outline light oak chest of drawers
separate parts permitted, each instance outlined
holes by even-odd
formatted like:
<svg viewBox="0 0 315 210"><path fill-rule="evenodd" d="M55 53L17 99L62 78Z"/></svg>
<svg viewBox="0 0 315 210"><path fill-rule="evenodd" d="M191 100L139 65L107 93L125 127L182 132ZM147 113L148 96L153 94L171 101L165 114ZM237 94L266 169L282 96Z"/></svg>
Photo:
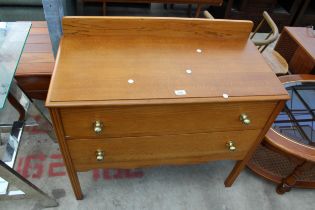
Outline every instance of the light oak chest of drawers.
<svg viewBox="0 0 315 210"><path fill-rule="evenodd" d="M96 168L135 168L168 164L187 164L229 159L238 160L234 168L226 180L225 185L230 187L248 160L288 98L287 93L254 46L248 39L252 26L251 22L241 21L163 18L150 18L68 17L63 20L64 34L60 46L46 104L50 111L71 183L77 199L83 198L78 178L76 172L90 170Z"/></svg>

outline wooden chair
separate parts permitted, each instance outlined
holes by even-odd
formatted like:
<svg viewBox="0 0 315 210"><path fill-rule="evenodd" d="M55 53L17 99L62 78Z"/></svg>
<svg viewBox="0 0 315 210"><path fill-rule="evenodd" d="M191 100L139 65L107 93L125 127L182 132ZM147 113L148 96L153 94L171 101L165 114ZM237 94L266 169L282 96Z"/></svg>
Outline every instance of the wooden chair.
<svg viewBox="0 0 315 210"><path fill-rule="evenodd" d="M289 73L288 66L288 64L284 58L276 51L272 48L268 47L269 45L273 43L277 40L279 36L279 32L276 24L275 23L266 11L264 11L263 14L263 18L256 28L255 29L250 38L257 47L262 54L266 61L270 66L276 75L284 75ZM254 39L255 36L259 30L263 25L266 22L271 29L271 31L267 36L265 39Z"/></svg>
<svg viewBox="0 0 315 210"><path fill-rule="evenodd" d="M273 43L277 40L279 36L279 32L277 27L273 20L272 19L266 11L264 11L263 14L263 18L254 31L251 35L250 38L253 42L256 45L266 61L270 66L273 71L276 75L284 75L289 73L288 68L288 64L284 58L276 51L272 48L268 47L269 45ZM262 39L254 39L255 36L259 30L263 25L266 21L267 23L271 29L271 31L267 36L266 38ZM208 11L204 11L203 14L206 18L210 19L214 19L214 18Z"/></svg>

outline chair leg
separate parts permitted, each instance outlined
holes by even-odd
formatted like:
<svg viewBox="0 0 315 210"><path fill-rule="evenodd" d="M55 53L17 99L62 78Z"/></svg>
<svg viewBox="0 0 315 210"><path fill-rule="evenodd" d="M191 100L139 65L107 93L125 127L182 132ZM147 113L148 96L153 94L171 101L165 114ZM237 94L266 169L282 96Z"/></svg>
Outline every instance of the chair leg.
<svg viewBox="0 0 315 210"><path fill-rule="evenodd" d="M266 20L264 19L263 18L255 29L251 36L250 35L250 39L252 39L258 31L264 22Z"/></svg>
<svg viewBox="0 0 315 210"><path fill-rule="evenodd" d="M202 4L198 4L196 10L195 14L195 18L198 18L200 16L200 12L201 10Z"/></svg>

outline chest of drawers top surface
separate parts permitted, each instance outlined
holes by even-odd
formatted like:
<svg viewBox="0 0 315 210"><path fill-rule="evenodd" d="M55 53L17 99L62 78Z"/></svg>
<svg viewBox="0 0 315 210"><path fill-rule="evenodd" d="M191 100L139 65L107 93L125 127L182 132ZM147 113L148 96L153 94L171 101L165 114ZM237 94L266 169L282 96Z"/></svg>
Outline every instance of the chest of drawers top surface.
<svg viewBox="0 0 315 210"><path fill-rule="evenodd" d="M47 106L52 107L90 105L166 103L170 102L179 103L193 101L193 102L224 101L223 94L227 94L230 101L252 100L253 96L257 100L282 100L288 97L286 92L248 37L252 27L252 22L241 21L165 18L89 17L91 18L70 17L63 20L64 35L61 41L60 48L47 100Z"/></svg>

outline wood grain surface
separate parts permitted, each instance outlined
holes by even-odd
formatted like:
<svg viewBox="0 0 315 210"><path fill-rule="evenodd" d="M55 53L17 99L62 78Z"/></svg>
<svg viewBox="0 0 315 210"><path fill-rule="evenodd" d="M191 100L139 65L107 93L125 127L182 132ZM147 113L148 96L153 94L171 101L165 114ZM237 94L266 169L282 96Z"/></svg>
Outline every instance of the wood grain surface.
<svg viewBox="0 0 315 210"><path fill-rule="evenodd" d="M315 36L305 27L285 27L284 30L300 45L315 61Z"/></svg>
<svg viewBox="0 0 315 210"><path fill-rule="evenodd" d="M55 63L52 51L52 48L50 40L46 22L42 21L33 21L32 26L23 51L16 73L15 78L18 84L21 88L30 98L44 100L46 99L47 94L51 76L54 68L54 63Z"/></svg>
<svg viewBox="0 0 315 210"><path fill-rule="evenodd" d="M294 75L287 75L279 77L279 80L283 83L294 82L311 81L315 81L315 75L307 74L298 74Z"/></svg>
<svg viewBox="0 0 315 210"><path fill-rule="evenodd" d="M315 55L313 55L313 59L309 54L303 47L299 47L294 53L292 58L289 63L290 68L295 71L291 73L300 74L315 73ZM315 43L314 44L315 46Z"/></svg>
<svg viewBox="0 0 315 210"><path fill-rule="evenodd" d="M252 26L252 22L236 21L187 19L127 18L64 18L64 37L61 44L60 58L54 72L54 81L51 87L54 91L50 93L47 106L61 106L63 102L74 101L85 103L89 102L93 106L95 102L110 103L116 100L118 104L128 103L128 100L206 98L221 98L225 92L231 97L271 96L278 95L286 97L286 92L253 44L247 39ZM187 95L176 95L175 90L185 90ZM187 69L193 70L191 74L186 73ZM133 84L127 83L130 79L134 80ZM195 51L201 49L201 54Z"/></svg>
<svg viewBox="0 0 315 210"><path fill-rule="evenodd" d="M275 51L276 50L285 58L289 65L289 68L292 74L309 74L307 73L315 74L315 35L310 33L312 32L305 27L285 27L275 47Z"/></svg>
<svg viewBox="0 0 315 210"><path fill-rule="evenodd" d="M253 24L251 21L221 20L217 19L213 20L193 18L147 17L86 17L75 16L71 17L63 17L63 31L65 37L69 35L84 36L88 35L91 36L100 36L113 38L117 36L127 39L135 37L152 37L165 39L166 38L174 38L178 39L182 38L201 39L200 41L206 41L212 38L224 40L232 38L241 41L246 41L252 28Z"/></svg>
<svg viewBox="0 0 315 210"><path fill-rule="evenodd" d="M31 29L28 37L26 41L25 45L16 73L16 77L39 74L46 75L51 75L53 71L54 65L54 59L50 40L47 25L47 23L43 21L33 21Z"/></svg>

